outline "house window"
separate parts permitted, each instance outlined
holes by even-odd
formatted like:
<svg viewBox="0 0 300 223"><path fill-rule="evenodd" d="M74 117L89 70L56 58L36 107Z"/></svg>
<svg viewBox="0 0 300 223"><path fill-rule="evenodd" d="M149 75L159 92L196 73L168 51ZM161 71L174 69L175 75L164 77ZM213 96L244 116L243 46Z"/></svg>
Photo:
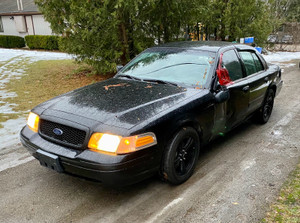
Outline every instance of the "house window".
<svg viewBox="0 0 300 223"><path fill-rule="evenodd" d="M2 20L2 17L0 15L0 32L4 32Z"/></svg>

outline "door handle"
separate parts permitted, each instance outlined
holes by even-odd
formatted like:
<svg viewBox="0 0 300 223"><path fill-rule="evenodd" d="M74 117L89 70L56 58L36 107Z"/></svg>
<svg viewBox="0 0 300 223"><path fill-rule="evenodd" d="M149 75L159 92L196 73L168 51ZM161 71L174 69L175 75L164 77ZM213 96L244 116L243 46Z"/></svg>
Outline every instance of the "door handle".
<svg viewBox="0 0 300 223"><path fill-rule="evenodd" d="M269 81L269 77L265 77L264 81L267 82Z"/></svg>
<svg viewBox="0 0 300 223"><path fill-rule="evenodd" d="M242 91L245 92L249 91L250 88L248 84L247 86L243 87Z"/></svg>

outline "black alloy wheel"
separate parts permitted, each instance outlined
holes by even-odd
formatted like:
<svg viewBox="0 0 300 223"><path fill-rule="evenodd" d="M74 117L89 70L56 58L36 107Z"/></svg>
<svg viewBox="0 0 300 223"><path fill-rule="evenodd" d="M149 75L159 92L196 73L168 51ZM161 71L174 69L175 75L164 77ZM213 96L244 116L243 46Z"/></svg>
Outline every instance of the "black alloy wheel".
<svg viewBox="0 0 300 223"><path fill-rule="evenodd" d="M191 167L195 156L196 151L195 148L195 141L192 136L186 136L188 137L184 138L178 146L176 150L174 165L174 166L176 173L177 174L181 176L186 174Z"/></svg>
<svg viewBox="0 0 300 223"><path fill-rule="evenodd" d="M198 159L200 147L200 143L198 133L192 127L188 127L183 128L174 135L166 149L164 156L164 163L163 161L162 171L164 179L173 184L180 184L186 181L192 174L196 165Z"/></svg>
<svg viewBox="0 0 300 223"><path fill-rule="evenodd" d="M262 107L260 111L259 112L258 116L260 123L264 124L267 123L272 113L274 102L274 92L271 88L270 90L268 90L267 94Z"/></svg>

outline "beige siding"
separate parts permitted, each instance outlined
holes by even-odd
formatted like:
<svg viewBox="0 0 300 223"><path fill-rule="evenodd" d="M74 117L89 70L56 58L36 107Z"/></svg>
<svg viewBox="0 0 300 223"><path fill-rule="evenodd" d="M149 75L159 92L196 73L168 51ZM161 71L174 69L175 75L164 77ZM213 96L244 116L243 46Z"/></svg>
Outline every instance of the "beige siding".
<svg viewBox="0 0 300 223"><path fill-rule="evenodd" d="M52 35L52 31L49 23L45 21L42 15L34 15L30 16L26 16L24 17L22 16L25 20L20 20L20 16L1 16L3 25L3 28L4 32L0 32L0 35L12 35L19 36L23 37L27 35ZM15 19L10 19L12 17Z"/></svg>
<svg viewBox="0 0 300 223"><path fill-rule="evenodd" d="M52 29L51 31L50 25L49 23L45 21L42 15L34 15L32 16L33 20L34 27L35 33L35 35L51 35L52 33Z"/></svg>
<svg viewBox="0 0 300 223"><path fill-rule="evenodd" d="M28 35L34 35L33 23L32 18L31 16L26 16L26 20L27 28Z"/></svg>
<svg viewBox="0 0 300 223"><path fill-rule="evenodd" d="M12 17L10 16L1 16L3 25L3 28L4 32L0 32L0 35L10 35L21 36L23 37L28 34L26 33L21 33L17 32L15 23L14 19L9 19Z"/></svg>
<svg viewBox="0 0 300 223"><path fill-rule="evenodd" d="M25 17L23 16L14 16L15 27L16 27L17 32L22 33L26 33L27 31L26 23L25 21Z"/></svg>

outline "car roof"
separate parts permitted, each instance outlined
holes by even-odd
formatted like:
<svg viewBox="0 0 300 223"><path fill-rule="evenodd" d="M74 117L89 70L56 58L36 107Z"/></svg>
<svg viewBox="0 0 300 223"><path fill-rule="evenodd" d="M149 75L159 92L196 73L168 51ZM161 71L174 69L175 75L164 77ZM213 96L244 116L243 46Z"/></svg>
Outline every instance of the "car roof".
<svg viewBox="0 0 300 223"><path fill-rule="evenodd" d="M182 41L178 42L172 42L155 46L155 47L159 48L163 47L170 48L191 49L193 49L209 51L217 52L218 51L222 48L233 47L237 48L239 50L254 50L254 48L250 46L244 44L240 44L222 41Z"/></svg>

